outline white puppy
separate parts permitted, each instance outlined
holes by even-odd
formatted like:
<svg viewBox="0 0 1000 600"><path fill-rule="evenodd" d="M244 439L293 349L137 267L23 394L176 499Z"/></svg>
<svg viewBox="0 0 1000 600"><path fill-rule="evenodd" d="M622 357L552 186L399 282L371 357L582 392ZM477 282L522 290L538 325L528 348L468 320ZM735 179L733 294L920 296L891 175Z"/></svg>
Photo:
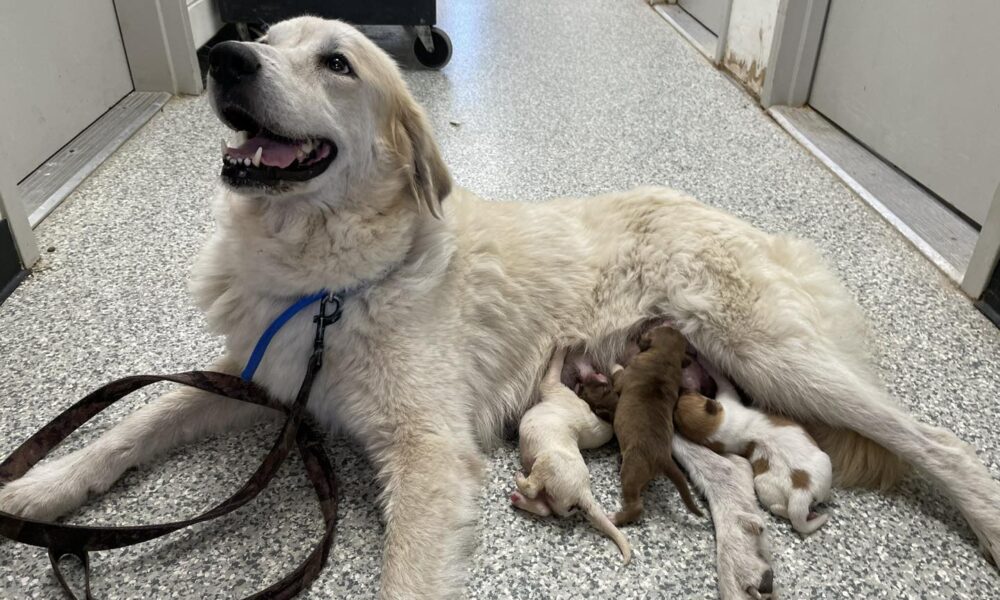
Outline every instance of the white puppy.
<svg viewBox="0 0 1000 600"><path fill-rule="evenodd" d="M793 421L744 406L731 382L710 367L706 367L718 385L718 393L714 400L695 392L686 392L679 400L674 416L678 431L688 439L725 454L739 454L751 461L754 477L754 486L760 500L773 514L789 519L796 530L805 535L815 532L829 519L827 514L817 515L812 509L813 502L822 502L829 498L832 479L832 468L830 459L802 427Z"/></svg>
<svg viewBox="0 0 1000 600"><path fill-rule="evenodd" d="M628 540L614 525L593 497L590 485L590 473L579 450L600 447L609 441L613 434L612 426L594 415L587 404L562 383L560 378L566 354L566 349L559 349L554 355L540 387L541 401L524 415L519 426L520 447L523 469L530 474L516 473L515 479L518 490L510 496L514 506L545 516L553 512L560 516L567 516L575 509L580 509L594 527L612 539L621 551L626 565L631 559L631 549Z"/></svg>

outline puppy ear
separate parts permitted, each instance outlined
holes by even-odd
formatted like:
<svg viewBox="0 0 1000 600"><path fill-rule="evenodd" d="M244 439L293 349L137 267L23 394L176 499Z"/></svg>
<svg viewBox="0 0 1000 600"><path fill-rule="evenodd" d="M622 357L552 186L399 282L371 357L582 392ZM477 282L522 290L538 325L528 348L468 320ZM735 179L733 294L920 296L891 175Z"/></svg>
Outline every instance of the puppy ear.
<svg viewBox="0 0 1000 600"><path fill-rule="evenodd" d="M704 407L707 414L711 415L715 415L719 413L721 408L713 399L706 398Z"/></svg>
<svg viewBox="0 0 1000 600"><path fill-rule="evenodd" d="M404 160L403 168L407 178L409 189L421 212L426 209L436 218L443 218L441 203L452 190L452 181L449 172L442 158L423 110L408 93L403 94L395 117L392 121L391 141L397 154Z"/></svg>

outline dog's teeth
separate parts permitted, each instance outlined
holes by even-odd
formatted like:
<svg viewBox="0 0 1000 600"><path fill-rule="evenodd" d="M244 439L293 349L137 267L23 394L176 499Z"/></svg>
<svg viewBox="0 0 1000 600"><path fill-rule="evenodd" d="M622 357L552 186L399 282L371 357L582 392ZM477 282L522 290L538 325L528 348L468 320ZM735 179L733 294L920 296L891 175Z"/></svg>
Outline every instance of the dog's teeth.
<svg viewBox="0 0 1000 600"><path fill-rule="evenodd" d="M311 140L307 140L307 141L303 143L300 147L300 148L304 154L307 154L312 151L313 147L313 143Z"/></svg>
<svg viewBox="0 0 1000 600"><path fill-rule="evenodd" d="M263 148L259 146L252 159L252 165L259 168L261 160Z"/></svg>
<svg viewBox="0 0 1000 600"><path fill-rule="evenodd" d="M224 157L225 155L226 157L229 148L225 140L223 138L221 141L221 151Z"/></svg>
<svg viewBox="0 0 1000 600"><path fill-rule="evenodd" d="M250 158L244 158L243 161L242 160L244 166L250 166L252 162Z"/></svg>

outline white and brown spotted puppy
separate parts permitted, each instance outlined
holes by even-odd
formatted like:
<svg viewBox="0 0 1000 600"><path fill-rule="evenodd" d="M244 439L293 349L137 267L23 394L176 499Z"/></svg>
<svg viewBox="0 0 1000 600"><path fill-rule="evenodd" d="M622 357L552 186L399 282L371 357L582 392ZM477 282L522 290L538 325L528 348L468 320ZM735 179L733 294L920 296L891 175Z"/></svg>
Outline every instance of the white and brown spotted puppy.
<svg viewBox="0 0 1000 600"><path fill-rule="evenodd" d="M688 439L708 447L721 454L740 454L750 460L754 476L754 485L760 501L774 514L790 520L794 528L805 536L813 533L826 523L829 515L815 513L812 508L813 503L825 501L829 496L832 478L831 461L804 429L793 421L743 406L731 383L713 373L720 389L714 400L695 392L685 392L678 402L674 415L676 429Z"/></svg>
<svg viewBox="0 0 1000 600"><path fill-rule="evenodd" d="M519 431L522 466L527 475L521 472L515 475L517 490L510 496L514 506L544 516L554 513L560 516L567 516L578 508L595 527L614 541L623 555L626 565L631 559L631 548L627 539L614 525L593 497L590 484L590 473L579 450L602 446L610 440L613 433L612 426L594 415L587 404L559 380L567 351L558 349L540 386L541 401L527 412L521 420Z"/></svg>

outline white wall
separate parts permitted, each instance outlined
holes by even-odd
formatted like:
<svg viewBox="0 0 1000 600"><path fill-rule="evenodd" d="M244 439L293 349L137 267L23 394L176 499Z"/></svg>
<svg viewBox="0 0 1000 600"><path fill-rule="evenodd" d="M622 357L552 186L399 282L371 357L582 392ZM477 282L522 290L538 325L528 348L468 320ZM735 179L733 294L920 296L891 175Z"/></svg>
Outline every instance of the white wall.
<svg viewBox="0 0 1000 600"><path fill-rule="evenodd" d="M755 95L760 97L770 53L780 0L732 0L732 5L728 35L722 66L728 70L738 79Z"/></svg>

